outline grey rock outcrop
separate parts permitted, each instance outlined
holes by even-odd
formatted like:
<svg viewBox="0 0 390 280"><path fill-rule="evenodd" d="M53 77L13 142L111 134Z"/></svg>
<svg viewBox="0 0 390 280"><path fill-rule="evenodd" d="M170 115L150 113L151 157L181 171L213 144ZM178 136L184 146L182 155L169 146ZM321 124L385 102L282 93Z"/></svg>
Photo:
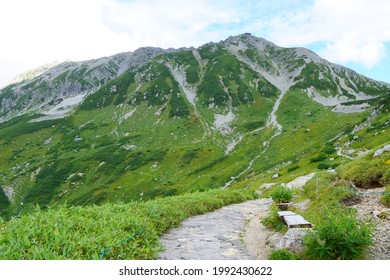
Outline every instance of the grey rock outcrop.
<svg viewBox="0 0 390 280"><path fill-rule="evenodd" d="M290 228L286 233L276 245L276 249L286 249L294 253L300 253L303 249L304 245L303 240L304 236L312 229L294 228Z"/></svg>
<svg viewBox="0 0 390 280"><path fill-rule="evenodd" d="M389 145L385 145L383 148L379 149L374 153L373 157L376 157L381 155L385 152L390 151L390 143Z"/></svg>

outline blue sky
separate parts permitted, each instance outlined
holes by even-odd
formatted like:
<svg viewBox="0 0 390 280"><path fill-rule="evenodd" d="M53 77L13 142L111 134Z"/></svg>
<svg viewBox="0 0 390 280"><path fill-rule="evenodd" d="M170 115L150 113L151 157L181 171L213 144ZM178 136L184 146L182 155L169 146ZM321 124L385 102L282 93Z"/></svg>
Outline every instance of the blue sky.
<svg viewBox="0 0 390 280"><path fill-rule="evenodd" d="M217 0L162 0L33 0L1 0L0 8L0 85L27 70L55 61L91 59L137 49L146 46L156 46L164 48L198 46L211 41L216 42L241 33L250 32L255 36L262 37L283 47L305 47L314 51L329 61L347 66L360 73L372 78L390 83L390 1L384 0L259 0L255 1Z"/></svg>

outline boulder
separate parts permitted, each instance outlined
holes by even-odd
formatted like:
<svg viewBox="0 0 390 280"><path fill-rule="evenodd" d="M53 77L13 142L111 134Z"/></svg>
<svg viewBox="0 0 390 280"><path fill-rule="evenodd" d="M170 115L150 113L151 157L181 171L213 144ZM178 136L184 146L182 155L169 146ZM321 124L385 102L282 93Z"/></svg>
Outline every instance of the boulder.
<svg viewBox="0 0 390 280"><path fill-rule="evenodd" d="M372 210L372 214L377 217L381 214L381 212L377 210L374 210L373 212Z"/></svg>
<svg viewBox="0 0 390 280"><path fill-rule="evenodd" d="M389 145L385 145L383 148L379 149L374 153L373 157L380 156L382 154L387 151L390 151L390 143Z"/></svg>
<svg viewBox="0 0 390 280"><path fill-rule="evenodd" d="M274 183L268 183L261 185L259 188L259 189L264 190L266 190L270 188L271 187L277 185Z"/></svg>
<svg viewBox="0 0 390 280"><path fill-rule="evenodd" d="M286 249L294 253L300 253L303 249L304 246L303 241L303 237L312 229L302 228L290 228L286 233L280 240L276 245L276 249Z"/></svg>
<svg viewBox="0 0 390 280"><path fill-rule="evenodd" d="M306 211L310 202L310 199L307 199L301 202L297 203L294 205L298 210L303 212Z"/></svg>
<svg viewBox="0 0 390 280"><path fill-rule="evenodd" d="M268 237L267 239L267 243L274 249L279 249L279 244L283 238L283 234L279 233L280 232L275 232L275 233Z"/></svg>

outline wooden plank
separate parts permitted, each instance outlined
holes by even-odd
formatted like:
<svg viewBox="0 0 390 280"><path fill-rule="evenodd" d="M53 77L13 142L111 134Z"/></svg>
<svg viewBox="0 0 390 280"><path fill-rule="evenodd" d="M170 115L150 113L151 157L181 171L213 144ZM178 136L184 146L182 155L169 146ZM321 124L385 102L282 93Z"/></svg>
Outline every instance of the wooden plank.
<svg viewBox="0 0 390 280"><path fill-rule="evenodd" d="M312 227L311 223L304 219L302 216L298 215L288 215L283 217L289 229L290 228L310 228Z"/></svg>
<svg viewBox="0 0 390 280"><path fill-rule="evenodd" d="M283 218L284 216L297 215L293 212L289 211L279 211L278 214L279 218Z"/></svg>

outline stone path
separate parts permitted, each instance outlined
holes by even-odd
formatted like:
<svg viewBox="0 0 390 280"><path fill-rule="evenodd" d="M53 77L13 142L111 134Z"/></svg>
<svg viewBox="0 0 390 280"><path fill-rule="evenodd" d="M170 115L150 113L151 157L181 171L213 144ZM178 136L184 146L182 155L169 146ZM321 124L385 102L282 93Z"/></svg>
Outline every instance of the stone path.
<svg viewBox="0 0 390 280"><path fill-rule="evenodd" d="M216 211L193 217L184 220L178 228L170 230L166 234L162 236L161 241L166 250L160 254L160 259L166 259L177 260L181 259L190 260L234 260L257 259L266 259L270 250L265 243L267 232L260 223L260 218L267 215L267 212L272 203L272 199L258 199L243 203L226 206Z"/></svg>

